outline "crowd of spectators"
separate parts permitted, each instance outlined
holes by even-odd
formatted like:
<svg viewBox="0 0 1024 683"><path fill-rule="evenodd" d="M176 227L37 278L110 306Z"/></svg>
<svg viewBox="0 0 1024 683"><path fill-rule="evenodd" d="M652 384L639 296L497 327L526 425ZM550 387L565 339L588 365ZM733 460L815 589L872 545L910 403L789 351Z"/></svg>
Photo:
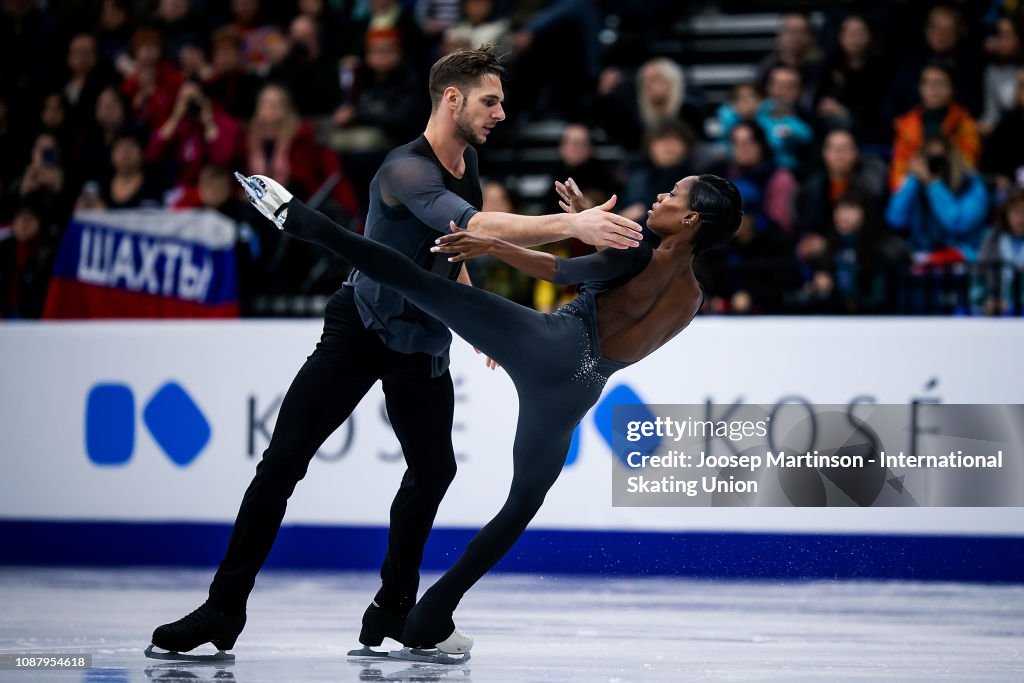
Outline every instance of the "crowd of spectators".
<svg viewBox="0 0 1024 683"><path fill-rule="evenodd" d="M542 169L551 179L571 176L594 203L617 193L616 211L641 221L654 196L685 175L712 171L736 182L744 199L744 220L734 242L698 263L712 313L926 313L1021 314L1024 289L1024 3L987 0L822 3L815 13L780 13L774 49L716 102L689 81L686 63L656 51L660 41L697 13L715 10L722 2L689 3L685 11L669 0L638 3L604 0L1 0L0 34L0 318L39 318L61 232L78 209L213 208L236 223L242 314L267 315L260 297L328 295L346 274L343 262L281 235L253 215L232 184L231 171L271 175L352 230L361 230L370 180L389 149L418 135L429 112L426 73L435 57L459 47L493 43L505 57L508 119L485 148L515 147L521 134L542 121L562 124L558 158ZM545 310L555 307L570 293L528 280L492 261L471 264L476 284ZM525 207L514 178L491 172L482 147L485 209L558 211L553 189ZM568 242L550 247L560 254L584 254L584 245Z"/></svg>

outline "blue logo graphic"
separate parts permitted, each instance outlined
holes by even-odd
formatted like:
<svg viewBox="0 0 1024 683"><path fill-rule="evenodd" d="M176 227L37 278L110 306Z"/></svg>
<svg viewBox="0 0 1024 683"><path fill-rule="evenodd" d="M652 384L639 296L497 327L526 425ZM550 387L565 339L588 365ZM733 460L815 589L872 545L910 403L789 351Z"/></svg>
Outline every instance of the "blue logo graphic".
<svg viewBox="0 0 1024 683"><path fill-rule="evenodd" d="M123 384L106 383L94 385L87 396L85 416L85 438L87 455L93 463L102 466L114 466L126 464L132 456L135 444L135 399L131 388ZM143 408L143 421L154 440L178 467L186 467L196 459L209 442L212 432L208 421L187 392L177 382L167 382L153 395Z"/></svg>
<svg viewBox="0 0 1024 683"><path fill-rule="evenodd" d="M90 459L97 465L120 465L128 462L133 452L135 435L134 406L134 396L127 386L116 384L100 384L93 387L87 398L85 419L86 427L86 450Z"/></svg>
<svg viewBox="0 0 1024 683"><path fill-rule="evenodd" d="M621 446L626 443L626 435L622 433L615 433L615 424L621 429L630 421L653 421L656 417L631 387L622 383L613 389L597 406L594 416L595 426L608 446L617 457L624 459L628 453ZM660 446L661 438L656 436L650 436L631 443L629 449L647 453L653 452ZM613 418L613 408L619 404L622 418L617 423Z"/></svg>
<svg viewBox="0 0 1024 683"><path fill-rule="evenodd" d="M620 428L625 426L627 421L653 421L655 417L643 400L632 388L625 384L620 384L606 394L593 410L593 421L596 429L608 446L617 457L624 459L628 453L620 446L626 442L624 433L614 433L613 406L619 405L622 412L619 422ZM653 452L660 446L661 436L642 437L638 442L630 442L628 450L637 450L647 454ZM580 426L574 431L564 467L574 465L578 458L580 447Z"/></svg>

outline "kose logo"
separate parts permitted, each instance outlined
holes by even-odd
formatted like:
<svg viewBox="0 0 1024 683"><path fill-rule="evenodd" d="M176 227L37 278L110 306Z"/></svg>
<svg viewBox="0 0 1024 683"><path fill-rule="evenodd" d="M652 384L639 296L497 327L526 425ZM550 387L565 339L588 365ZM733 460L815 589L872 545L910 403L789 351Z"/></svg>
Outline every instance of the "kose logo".
<svg viewBox="0 0 1024 683"><path fill-rule="evenodd" d="M92 386L87 396L85 412L85 439L87 456L93 463L103 466L123 465L130 460L134 452L136 418L134 393L126 384L104 383ZM211 432L209 422L187 392L177 382L166 382L146 403L142 412L143 422L152 437L172 462L181 467L190 465L209 443Z"/></svg>

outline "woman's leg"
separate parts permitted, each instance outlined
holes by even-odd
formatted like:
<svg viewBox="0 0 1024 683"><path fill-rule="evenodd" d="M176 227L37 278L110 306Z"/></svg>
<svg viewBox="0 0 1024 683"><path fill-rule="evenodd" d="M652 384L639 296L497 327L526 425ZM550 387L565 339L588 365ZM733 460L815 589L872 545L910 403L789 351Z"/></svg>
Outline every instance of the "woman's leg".
<svg viewBox="0 0 1024 683"><path fill-rule="evenodd" d="M425 270L396 250L352 232L338 225L322 214L293 199L289 204L284 230L287 234L319 245L337 254L373 280L397 291L420 309L443 322L460 336L498 362L512 375L515 369L544 357L542 339L531 339L530 344L523 344L523 339L535 335L543 335L547 330L544 314L519 305L484 290L452 281ZM535 348L537 353L528 353Z"/></svg>
<svg viewBox="0 0 1024 683"><path fill-rule="evenodd" d="M454 565L432 586L426 591L408 616L402 640L406 645L414 647L432 647L452 634L454 627L452 615L464 594L505 555L522 534L541 506L548 491L561 472L575 427L600 395L600 387L584 387L576 383L561 382L531 395L521 395L519 417L513 453L514 473L508 497L499 512L475 535Z"/></svg>

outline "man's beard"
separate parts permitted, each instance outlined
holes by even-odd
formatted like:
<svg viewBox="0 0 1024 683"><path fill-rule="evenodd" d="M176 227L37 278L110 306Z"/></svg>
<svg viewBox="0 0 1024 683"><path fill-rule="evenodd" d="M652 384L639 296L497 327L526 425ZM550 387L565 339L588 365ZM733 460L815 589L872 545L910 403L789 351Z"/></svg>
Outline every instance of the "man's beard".
<svg viewBox="0 0 1024 683"><path fill-rule="evenodd" d="M465 101L460 109L457 117L455 121L455 135L467 144L478 144L482 141L468 122L465 113Z"/></svg>

